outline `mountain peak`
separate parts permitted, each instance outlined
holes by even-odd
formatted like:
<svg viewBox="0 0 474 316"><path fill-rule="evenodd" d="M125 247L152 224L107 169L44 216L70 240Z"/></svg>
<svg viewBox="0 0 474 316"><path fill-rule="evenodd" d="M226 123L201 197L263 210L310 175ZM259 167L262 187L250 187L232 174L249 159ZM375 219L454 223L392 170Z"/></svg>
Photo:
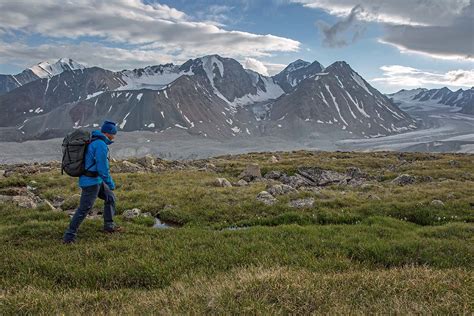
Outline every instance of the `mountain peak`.
<svg viewBox="0 0 474 316"><path fill-rule="evenodd" d="M52 64L50 62L46 61L41 62L29 68L34 74L40 78L52 77L61 73L65 71L71 71L79 69L83 69L86 67L79 63L78 63L73 60L69 58L61 58Z"/></svg>

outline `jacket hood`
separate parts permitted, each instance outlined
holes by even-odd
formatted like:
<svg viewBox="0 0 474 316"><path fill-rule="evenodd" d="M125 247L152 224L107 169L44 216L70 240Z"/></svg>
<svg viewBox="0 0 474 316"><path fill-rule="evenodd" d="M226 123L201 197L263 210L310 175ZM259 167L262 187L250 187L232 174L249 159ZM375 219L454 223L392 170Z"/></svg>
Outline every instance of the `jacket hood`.
<svg viewBox="0 0 474 316"><path fill-rule="evenodd" d="M95 130L93 131L92 132L91 137L94 141L94 139L99 139L103 141L108 145L112 144L114 142L110 140L99 130Z"/></svg>

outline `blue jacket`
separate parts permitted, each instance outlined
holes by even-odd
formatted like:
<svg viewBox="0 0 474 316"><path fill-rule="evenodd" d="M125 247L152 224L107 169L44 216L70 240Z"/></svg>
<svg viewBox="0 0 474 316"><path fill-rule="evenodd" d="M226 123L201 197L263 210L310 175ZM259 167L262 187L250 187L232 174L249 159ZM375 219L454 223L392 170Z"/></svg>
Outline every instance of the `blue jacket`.
<svg viewBox="0 0 474 316"><path fill-rule="evenodd" d="M93 172L98 172L99 176L97 177L80 176L79 181L79 186L82 188L98 184L105 182L111 190L115 190L115 185L110 175L108 156L108 145L114 143L106 137L100 130L94 130L92 133L92 140L87 149L85 157L85 168Z"/></svg>

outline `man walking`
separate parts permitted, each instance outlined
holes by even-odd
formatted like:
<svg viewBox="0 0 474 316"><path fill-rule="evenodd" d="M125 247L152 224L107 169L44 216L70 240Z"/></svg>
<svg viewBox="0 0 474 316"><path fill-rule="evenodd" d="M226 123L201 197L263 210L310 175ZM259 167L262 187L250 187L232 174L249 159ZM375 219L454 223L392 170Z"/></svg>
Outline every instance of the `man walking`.
<svg viewBox="0 0 474 316"><path fill-rule="evenodd" d="M121 228L116 226L113 220L115 212L115 196L112 191L115 189L115 184L110 175L108 152L109 152L108 145L112 144L117 132L116 123L109 121L105 121L102 126L100 131L98 130L93 131L91 135L91 142L88 146L84 159L85 168L88 174L80 176L79 181L79 185L82 190L79 207L76 211L70 222L68 229L64 232L63 242L67 244L75 242L78 228L93 206L97 196L104 201L104 210L103 214L104 222L104 232L111 233L120 232Z"/></svg>

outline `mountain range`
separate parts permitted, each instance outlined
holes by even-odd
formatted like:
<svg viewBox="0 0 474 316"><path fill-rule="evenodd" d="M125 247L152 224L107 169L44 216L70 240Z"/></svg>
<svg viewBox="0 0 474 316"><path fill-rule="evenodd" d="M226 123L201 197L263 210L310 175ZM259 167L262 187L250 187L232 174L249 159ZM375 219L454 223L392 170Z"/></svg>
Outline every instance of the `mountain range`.
<svg viewBox="0 0 474 316"><path fill-rule="evenodd" d="M460 89L453 91L446 87L438 89L429 89L421 88L409 90L403 89L393 94L388 95L394 103L400 104L401 102L410 103L430 105L443 105L455 107L460 109L459 113L470 114L474 114L474 87L464 90Z"/></svg>
<svg viewBox="0 0 474 316"><path fill-rule="evenodd" d="M19 141L60 137L74 128L96 128L105 118L117 121L121 131L134 131L141 130L165 133L171 129L178 129L190 134L219 139L272 135L294 139L317 137L323 134L340 133L342 137L378 137L416 129L418 123L387 97L374 88L346 63L339 61L325 67L318 62L294 61L278 74L271 77L246 69L236 60L215 55L211 55L189 60L181 65L168 64L115 72L97 67L87 68L70 59L60 59L55 64L41 63L16 75L1 75L0 80L4 93L0 98L0 141Z"/></svg>

